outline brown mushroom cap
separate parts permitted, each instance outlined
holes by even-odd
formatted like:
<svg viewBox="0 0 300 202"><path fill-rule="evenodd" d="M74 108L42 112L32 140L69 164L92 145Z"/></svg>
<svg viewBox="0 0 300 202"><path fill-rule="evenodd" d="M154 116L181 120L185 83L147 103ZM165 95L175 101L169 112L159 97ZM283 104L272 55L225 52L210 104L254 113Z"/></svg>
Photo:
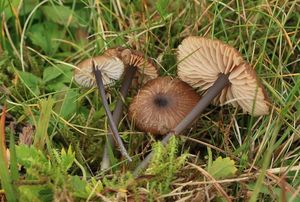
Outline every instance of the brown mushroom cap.
<svg viewBox="0 0 300 202"><path fill-rule="evenodd" d="M193 88L186 83L178 79L173 79L169 77L159 77L149 81L140 89L138 93L133 99L131 104L129 108L129 118L132 119L138 128L146 132L149 132L155 134L165 134L175 127L193 108L197 103L200 99L200 97L193 89Z"/></svg>
<svg viewBox="0 0 300 202"><path fill-rule="evenodd" d="M125 69L127 67L133 66L137 68L137 71L135 77L138 78L140 84L142 82L144 83L148 81L157 77L158 77L158 72L157 68L155 64L150 58L146 58L141 52L134 50L128 49L121 47L115 47L117 48L113 48L107 49L104 53L104 55L113 56L117 57L123 61L125 65Z"/></svg>
<svg viewBox="0 0 300 202"><path fill-rule="evenodd" d="M144 81L146 82L147 81L155 78L158 77L158 73L157 68L154 63L150 58L146 58L142 53L134 50L130 50L130 53L127 48L127 52L123 51L122 56L124 59L125 64L128 64L128 66L134 66L138 68L138 72L142 75L145 75Z"/></svg>
<svg viewBox="0 0 300 202"><path fill-rule="evenodd" d="M108 49L104 51L103 55L111 57L117 57L122 60L122 56L121 53L125 50L127 49L123 47L115 47L113 48L108 48Z"/></svg>
<svg viewBox="0 0 300 202"><path fill-rule="evenodd" d="M94 61L96 66L101 72L104 85L109 85L113 84L116 80L119 80L122 75L124 71L124 65L122 61L118 58L116 57L111 57L102 55L96 57L87 59L78 64L76 70L75 68L74 77L75 81L82 86L87 87L91 87L96 86L95 76L93 74L92 65L92 61Z"/></svg>
<svg viewBox="0 0 300 202"><path fill-rule="evenodd" d="M229 74L230 85L224 88L219 96L214 99L214 103L219 104L231 103L235 106L240 105L244 111L252 114L253 115L263 115L269 113L268 99L263 87L258 80L255 72L245 60L242 57L236 49L218 40L213 40L201 37L192 36L184 39L180 46L178 48L178 76L184 81L188 83L192 86L199 89L200 91L205 90L212 86L217 79L220 73Z"/></svg>

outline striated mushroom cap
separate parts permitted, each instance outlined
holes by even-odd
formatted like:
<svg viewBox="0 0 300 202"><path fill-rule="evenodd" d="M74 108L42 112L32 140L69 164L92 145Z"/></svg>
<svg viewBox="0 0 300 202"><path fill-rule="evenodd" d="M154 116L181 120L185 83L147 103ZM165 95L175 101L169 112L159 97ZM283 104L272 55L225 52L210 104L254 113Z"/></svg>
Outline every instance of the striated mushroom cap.
<svg viewBox="0 0 300 202"><path fill-rule="evenodd" d="M165 134L177 126L178 123L190 112L200 99L200 97L193 89L193 88L186 83L178 79L173 79L169 77L159 77L149 81L140 89L138 93L133 99L130 105L129 110L129 118L133 120L135 124L139 129L143 131L148 132L155 134Z"/></svg>
<svg viewBox="0 0 300 202"><path fill-rule="evenodd" d="M125 69L131 66L133 66L137 68L137 72L135 76L138 80L139 82L137 83L143 83L147 82L147 81L155 78L158 77L158 72L157 68L155 64L151 59L144 56L141 52L134 50L128 49L121 47L115 47L117 48L113 48L107 49L104 53L104 55L112 56L117 57L123 61L125 65Z"/></svg>
<svg viewBox="0 0 300 202"><path fill-rule="evenodd" d="M252 114L253 115L263 115L269 113L268 98L263 87L258 80L255 72L236 49L218 40L214 40L201 37L192 36L184 39L178 49L178 77L200 91L206 90L213 85L214 82L218 77L220 73L229 74L229 80L231 84L223 89L219 96L214 99L214 104L221 104L230 103L235 106L240 105L244 111Z"/></svg>
<svg viewBox="0 0 300 202"><path fill-rule="evenodd" d="M96 86L95 76L93 75L92 62L93 61L94 61L97 68L101 70L102 77L103 81L103 84L107 86L112 84L117 80L119 80L122 75L124 71L124 65L122 61L118 58L116 57L111 57L103 55L87 59L78 64L76 70L75 68L74 77L75 81L82 86L87 87L91 87Z"/></svg>
<svg viewBox="0 0 300 202"><path fill-rule="evenodd" d="M103 55L111 57L117 57L122 60L122 52L127 49L123 47L115 47L113 48L109 48L103 52Z"/></svg>
<svg viewBox="0 0 300 202"><path fill-rule="evenodd" d="M144 75L144 79L145 83L147 81L155 78L158 77L158 73L157 68L154 63L150 58L146 58L142 53L134 50L129 50L128 48L126 53L124 50L122 56L124 59L124 63L128 65L128 66L132 66L136 67L140 75L140 76Z"/></svg>

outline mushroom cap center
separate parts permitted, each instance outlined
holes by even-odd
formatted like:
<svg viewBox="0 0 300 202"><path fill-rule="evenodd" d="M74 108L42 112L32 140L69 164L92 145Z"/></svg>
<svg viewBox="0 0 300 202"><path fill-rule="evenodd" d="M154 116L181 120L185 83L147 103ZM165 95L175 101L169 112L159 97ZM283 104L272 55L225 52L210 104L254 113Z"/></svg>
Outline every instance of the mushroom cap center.
<svg viewBox="0 0 300 202"><path fill-rule="evenodd" d="M149 81L142 87L137 95L133 99L130 105L129 110L129 116L134 122L137 127L146 132L150 132L154 134L164 134L168 133L171 129L175 128L180 121L188 114L197 103L200 99L200 97L193 89L193 88L186 83L178 79L173 79L170 77L159 77Z"/></svg>
<svg viewBox="0 0 300 202"><path fill-rule="evenodd" d="M161 108L165 107L169 105L169 100L166 95L163 95L159 94L154 97L154 102L155 106L156 106L160 108Z"/></svg>

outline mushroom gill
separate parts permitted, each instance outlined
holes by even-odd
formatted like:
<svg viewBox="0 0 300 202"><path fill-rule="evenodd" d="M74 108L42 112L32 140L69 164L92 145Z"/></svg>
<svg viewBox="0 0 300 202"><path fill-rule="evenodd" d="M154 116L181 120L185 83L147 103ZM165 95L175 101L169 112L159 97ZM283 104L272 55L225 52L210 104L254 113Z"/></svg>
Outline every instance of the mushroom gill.
<svg viewBox="0 0 300 202"><path fill-rule="evenodd" d="M124 65L122 61L118 58L116 57L112 57L101 55L102 56L98 56L91 58L89 58L79 63L76 68L74 74L74 78L77 83L84 87L92 87L96 86L96 83L95 78L93 74L92 61L94 61L96 66L101 72L104 85L107 86L113 84L115 81L120 79L124 71Z"/></svg>
<svg viewBox="0 0 300 202"><path fill-rule="evenodd" d="M269 112L268 98L262 86L257 77L255 72L236 49L218 40L214 40L202 37L191 36L184 39L178 48L178 77L200 91L206 91L213 85L220 75L227 75L229 83L224 84L223 90L214 99L214 103L224 105L222 104L230 103L235 106L239 105L244 111L256 116L268 114Z"/></svg>

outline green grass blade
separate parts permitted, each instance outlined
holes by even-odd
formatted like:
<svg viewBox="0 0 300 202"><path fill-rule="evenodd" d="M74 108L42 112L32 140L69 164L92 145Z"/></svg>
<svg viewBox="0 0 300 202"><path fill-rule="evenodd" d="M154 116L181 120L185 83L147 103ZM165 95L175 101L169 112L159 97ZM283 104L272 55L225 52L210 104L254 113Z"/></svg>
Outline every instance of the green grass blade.
<svg viewBox="0 0 300 202"><path fill-rule="evenodd" d="M10 166L11 178L13 182L17 181L19 178L18 168L17 163L16 151L15 144L14 136L11 132L10 137L10 142L9 146L10 150Z"/></svg>
<svg viewBox="0 0 300 202"><path fill-rule="evenodd" d="M258 200L258 196L264 183L264 180L266 176L266 172L270 163L274 149L274 144L276 140L277 135L281 127L282 123L280 119L279 117L273 129L272 128L272 133L270 130L270 136L271 134L269 148L267 148L267 149L264 156L262 164L262 168L260 170L260 174L257 180L251 197L249 201L252 202L254 202Z"/></svg>
<svg viewBox="0 0 300 202"><path fill-rule="evenodd" d="M52 98L47 99L49 100L41 100L40 103L41 111L39 119L37 126L36 133L34 139L34 146L39 149L43 149L45 145L45 143L47 139L48 134L47 131L51 115L52 108L54 103L54 99Z"/></svg>

